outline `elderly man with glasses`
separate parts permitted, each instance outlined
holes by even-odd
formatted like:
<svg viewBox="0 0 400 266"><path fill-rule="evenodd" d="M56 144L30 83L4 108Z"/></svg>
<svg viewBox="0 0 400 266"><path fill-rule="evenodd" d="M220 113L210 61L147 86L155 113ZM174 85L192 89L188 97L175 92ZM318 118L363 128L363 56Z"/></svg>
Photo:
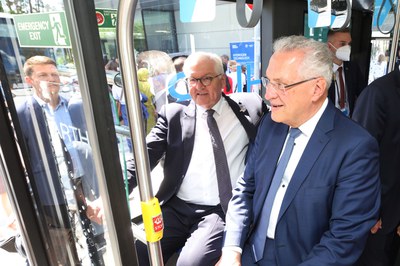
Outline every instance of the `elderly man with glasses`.
<svg viewBox="0 0 400 266"><path fill-rule="evenodd" d="M380 200L380 192L377 142L360 126L348 118L329 101L327 96L332 74L332 56L325 44L300 36L292 36L279 39L274 43L274 52L270 60L263 83L266 88L266 99L270 102L271 112L262 119L243 175L239 178L228 208L222 257L218 265L333 265L353 265L362 252L370 229L375 223L378 216Z"/></svg>
<svg viewBox="0 0 400 266"><path fill-rule="evenodd" d="M243 93L226 96L221 92L226 83L222 62L219 55L197 51L186 59L183 69L192 99L189 101L166 104L161 111L156 125L148 135L146 140L151 169L164 157L164 179L156 195L160 202L164 221L164 235L161 241L162 252L165 263L174 253L179 252L178 265L215 265L221 254L222 242L227 206L237 179L244 169L249 142L255 138L257 124L266 107L260 96L253 93ZM146 248L143 243L137 243L140 265L149 265ZM131 164L130 180L135 181L133 168Z"/></svg>

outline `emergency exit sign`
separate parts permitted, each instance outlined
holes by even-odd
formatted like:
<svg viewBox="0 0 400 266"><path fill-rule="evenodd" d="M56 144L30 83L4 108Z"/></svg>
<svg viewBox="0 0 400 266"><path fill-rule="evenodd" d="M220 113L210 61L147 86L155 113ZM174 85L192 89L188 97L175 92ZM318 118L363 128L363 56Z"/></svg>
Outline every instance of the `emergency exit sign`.
<svg viewBox="0 0 400 266"><path fill-rule="evenodd" d="M14 16L14 24L18 38L19 43L21 47L55 47L70 48L71 46L70 38L65 13L63 12L53 12L49 13L40 13L17 15Z"/></svg>
<svg viewBox="0 0 400 266"><path fill-rule="evenodd" d="M100 28L114 28L115 30L117 23L117 10L115 9L96 9L96 17L99 29Z"/></svg>

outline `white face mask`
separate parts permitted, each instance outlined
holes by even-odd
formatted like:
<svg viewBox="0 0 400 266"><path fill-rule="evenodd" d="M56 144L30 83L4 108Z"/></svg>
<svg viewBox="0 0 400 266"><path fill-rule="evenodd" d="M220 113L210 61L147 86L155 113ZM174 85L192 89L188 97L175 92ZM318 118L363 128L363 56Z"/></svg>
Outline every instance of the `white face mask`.
<svg viewBox="0 0 400 266"><path fill-rule="evenodd" d="M350 61L351 47L350 45L346 45L339 48L337 48L330 43L329 43L336 51L335 55L339 60L346 61Z"/></svg>

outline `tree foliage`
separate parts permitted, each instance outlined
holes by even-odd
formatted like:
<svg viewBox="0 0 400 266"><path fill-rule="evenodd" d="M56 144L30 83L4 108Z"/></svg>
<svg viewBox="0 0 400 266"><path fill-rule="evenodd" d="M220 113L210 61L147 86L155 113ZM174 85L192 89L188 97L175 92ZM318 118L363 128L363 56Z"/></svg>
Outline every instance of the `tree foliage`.
<svg viewBox="0 0 400 266"><path fill-rule="evenodd" d="M43 0L4 0L5 4L8 8L8 10L4 10L3 12L7 12L12 14L16 14L31 13L43 12L44 6ZM2 7L2 5L0 8L4 9ZM1 1L0 4L2 3Z"/></svg>

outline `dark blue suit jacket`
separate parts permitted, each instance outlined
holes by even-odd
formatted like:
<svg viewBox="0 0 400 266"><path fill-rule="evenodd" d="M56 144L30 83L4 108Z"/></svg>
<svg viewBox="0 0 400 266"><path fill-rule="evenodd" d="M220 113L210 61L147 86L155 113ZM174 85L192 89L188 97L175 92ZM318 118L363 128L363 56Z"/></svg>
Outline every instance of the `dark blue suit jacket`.
<svg viewBox="0 0 400 266"><path fill-rule="evenodd" d="M164 159L164 178L156 195L161 204L167 202L172 196L176 194L186 174L191 159L194 143L196 116L196 106L194 101L185 101L187 102L172 103L164 106L159 115L156 126L151 131L146 138L151 170L155 167L163 157ZM266 110L266 106L258 95L251 93L238 93L227 96L223 95L234 112L242 124L250 139L254 139L256 132L256 125L263 114ZM136 181L133 160L128 163L128 171L131 190L136 185Z"/></svg>
<svg viewBox="0 0 400 266"><path fill-rule="evenodd" d="M276 254L278 265L352 265L362 252L370 228L376 223L378 216L380 188L378 173L378 147L376 141L361 127L345 116L329 102L312 135L293 175L282 203L276 227L275 242ZM272 121L271 116L266 114L260 125L250 159L243 176L239 179L228 208L225 246L239 246L243 248L246 241L250 246L259 244L251 240L252 230L259 219L261 212L288 130L288 125Z"/></svg>
<svg viewBox="0 0 400 266"><path fill-rule="evenodd" d="M29 155L30 166L33 173L33 178L31 181L39 196L41 204L49 206L63 204L65 204L64 195L60 182L57 165L53 154L52 147L42 108L34 98L30 96L27 100L17 107L17 112L24 139ZM83 114L82 103L74 105L74 110L70 110L70 114L73 126L77 128L81 129L82 135L87 141L86 129L86 125ZM86 159L82 164L87 172L90 167ZM90 149L89 145L80 144L77 149ZM52 199L55 194L56 200ZM93 168L90 173L93 175Z"/></svg>
<svg viewBox="0 0 400 266"><path fill-rule="evenodd" d="M399 113L400 97L400 72L397 65L394 70L388 74L372 82L363 92L360 96L353 115L353 119L357 121L369 131L378 140L380 151L380 176L382 187L381 220L382 218L382 231L385 233L393 232L400 223L400 165L399 161L400 155L400 117Z"/></svg>

